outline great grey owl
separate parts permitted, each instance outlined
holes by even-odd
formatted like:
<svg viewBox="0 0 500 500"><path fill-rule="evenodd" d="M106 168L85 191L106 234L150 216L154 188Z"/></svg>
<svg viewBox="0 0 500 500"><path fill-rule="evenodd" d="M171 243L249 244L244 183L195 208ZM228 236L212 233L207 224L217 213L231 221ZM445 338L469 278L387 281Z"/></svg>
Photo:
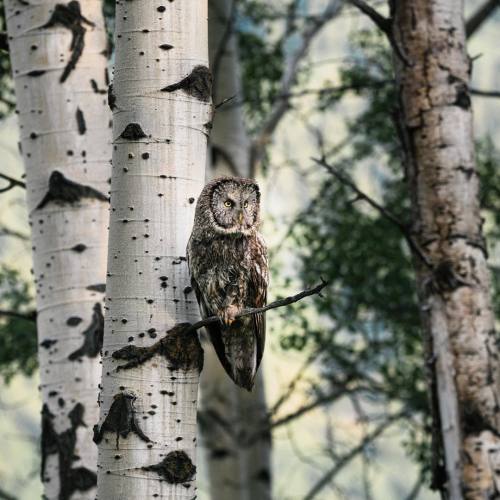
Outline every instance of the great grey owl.
<svg viewBox="0 0 500 500"><path fill-rule="evenodd" d="M220 361L228 374L236 384L249 390L253 387L255 376L263 355L265 340L265 314L258 314L234 319L243 308L264 307L267 298L268 268L266 246L258 230L260 219L260 193L258 185L252 180L234 177L222 177L209 182L204 188L197 202L193 231L188 243L187 254L192 284L203 317L218 316L222 322L209 325L207 331Z"/></svg>

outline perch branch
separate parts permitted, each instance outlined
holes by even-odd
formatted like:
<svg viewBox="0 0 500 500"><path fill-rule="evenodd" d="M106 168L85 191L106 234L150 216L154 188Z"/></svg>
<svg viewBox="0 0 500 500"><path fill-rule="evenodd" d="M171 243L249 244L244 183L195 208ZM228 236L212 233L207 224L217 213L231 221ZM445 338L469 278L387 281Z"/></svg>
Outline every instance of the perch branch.
<svg viewBox="0 0 500 500"><path fill-rule="evenodd" d="M334 167L328 164L325 160L312 158L313 161L322 166L338 180L356 193L359 199L366 201L371 207L375 209L385 218L399 229L410 247L428 268L433 269L431 264L410 233L407 226L401 223L395 216L365 193L352 181L346 177Z"/></svg>
<svg viewBox="0 0 500 500"><path fill-rule="evenodd" d="M317 295L321 295L321 291L327 286L327 282L322 279L322 282L314 287L303 291L292 296L277 300L263 307L257 308L247 308L235 316L236 319L247 316L266 312L266 311L280 307L286 306L299 301L306 297L317 294ZM220 318L217 316L210 316L193 324L186 329L186 333L192 332L197 330L210 324L219 322Z"/></svg>

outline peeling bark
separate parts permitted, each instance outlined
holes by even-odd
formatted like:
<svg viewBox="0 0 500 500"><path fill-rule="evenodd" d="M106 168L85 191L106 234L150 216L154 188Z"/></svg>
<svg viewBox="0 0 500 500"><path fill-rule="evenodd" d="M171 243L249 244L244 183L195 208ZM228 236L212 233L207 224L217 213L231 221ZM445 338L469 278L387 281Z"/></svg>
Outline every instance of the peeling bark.
<svg viewBox="0 0 500 500"><path fill-rule="evenodd" d="M183 324L198 319L198 309L194 296L183 292L190 283L185 252L194 216L194 205L189 200L198 196L204 184L207 138L203 125L211 118L212 107L205 93L205 83L187 84L186 75L192 75L208 65L207 14L205 2L167 2L159 6L143 0L118 0L115 39L116 59L110 101L114 111L113 124L114 147L111 186L111 208L107 282L102 389L100 397L101 423L96 429L96 439L99 443L98 497L104 499L131 499L148 498L191 499L195 497L196 419L198 382L202 359L202 351L196 334L183 335ZM168 51L160 46L167 42L173 47ZM170 92L161 90L173 85ZM115 438L119 437L119 454Z"/></svg>
<svg viewBox="0 0 500 500"><path fill-rule="evenodd" d="M428 341L433 350L430 361L434 371L447 477L442 487L449 498L459 499L497 498L500 494L500 424L498 351L492 311L490 277L486 261L487 253L482 231L482 221L479 208L478 183L474 153L471 107L469 93L470 62L466 50L462 3L449 0L404 0L393 4L395 37L410 64L396 64L396 72L401 104L400 122L406 159L406 169L412 198L413 234L429 263L418 262L417 277L423 322Z"/></svg>
<svg viewBox="0 0 500 500"><path fill-rule="evenodd" d="M42 472L45 499L95 499L97 448L92 441L92 427L98 418L97 396L100 379L100 358L97 345L88 350L86 330L94 323L95 307L101 308L100 297L86 288L91 284L104 282L106 270L107 227L109 203L106 194L108 187L111 134L107 126L108 112L104 99L89 86L89 78L103 87L106 61L99 53L106 47L106 37L100 3L85 0L66 3L44 0L35 3L16 0L9 0L5 3L10 52L14 78L23 158L26 170L27 201L30 217L36 291L42 410ZM73 356L84 344L82 356Z"/></svg>

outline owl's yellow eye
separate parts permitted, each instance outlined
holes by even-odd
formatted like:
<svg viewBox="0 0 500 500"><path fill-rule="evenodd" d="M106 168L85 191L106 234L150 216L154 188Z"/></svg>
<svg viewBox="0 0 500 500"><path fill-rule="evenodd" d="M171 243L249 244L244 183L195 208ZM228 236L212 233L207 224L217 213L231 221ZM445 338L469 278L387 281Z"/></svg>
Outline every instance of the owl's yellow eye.
<svg viewBox="0 0 500 500"><path fill-rule="evenodd" d="M230 207L232 206L232 202L230 200L226 200L224 203L224 206L229 208Z"/></svg>
<svg viewBox="0 0 500 500"><path fill-rule="evenodd" d="M245 201L243 205L245 209L246 208L248 207L248 201Z"/></svg>

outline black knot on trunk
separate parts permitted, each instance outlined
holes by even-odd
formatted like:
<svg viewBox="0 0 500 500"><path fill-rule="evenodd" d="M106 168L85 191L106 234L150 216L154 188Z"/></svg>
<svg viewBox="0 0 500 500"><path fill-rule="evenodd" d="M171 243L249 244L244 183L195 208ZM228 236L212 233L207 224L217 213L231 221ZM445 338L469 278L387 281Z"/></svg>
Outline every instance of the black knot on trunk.
<svg viewBox="0 0 500 500"><path fill-rule="evenodd" d="M118 137L127 140L138 140L142 138L146 138L147 136L140 125L141 124L135 123L129 123L123 131Z"/></svg>
<svg viewBox="0 0 500 500"><path fill-rule="evenodd" d="M182 90L189 95L199 100L206 102L210 101L212 89L212 77L209 68L203 65L199 65L194 68L190 74L177 83L168 86L160 89L165 92L173 92L177 90Z"/></svg>
<svg viewBox="0 0 500 500"><path fill-rule="evenodd" d="M142 467L143 470L155 472L171 484L178 484L192 481L196 473L196 467L188 456L183 450L170 452L159 464Z"/></svg>

